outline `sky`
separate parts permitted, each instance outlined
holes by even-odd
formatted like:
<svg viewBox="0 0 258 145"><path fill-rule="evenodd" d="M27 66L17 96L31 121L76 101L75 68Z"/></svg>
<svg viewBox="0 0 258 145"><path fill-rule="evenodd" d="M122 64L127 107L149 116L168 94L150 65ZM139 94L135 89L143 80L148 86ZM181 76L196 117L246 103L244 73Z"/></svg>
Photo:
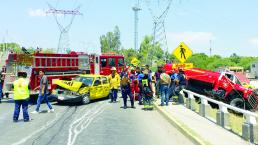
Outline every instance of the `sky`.
<svg viewBox="0 0 258 145"><path fill-rule="evenodd" d="M132 8L135 2L134 0L44 0L9 0L0 2L0 42L16 42L26 47L57 48L60 32L53 16L44 14L49 8L47 3L58 9L64 9L71 10L80 5L80 11L84 16L76 16L69 32L70 45L73 50L78 51L86 51L90 53L100 53L100 48L99 37L109 31L112 31L117 24L121 32L121 43L124 48L134 48L134 15ZM209 49L211 45L213 55L217 54L225 57L235 53L241 56L258 56L258 0L173 0L170 10L165 20L165 26L169 50L170 54L181 42L185 42L194 53L205 53L209 55ZM140 0L140 6L142 10L139 13L139 43L142 41L145 35L151 35L153 32L153 13L158 17L166 7L167 0ZM71 16L58 16L59 22L66 26L69 21ZM152 14L149 9L152 9Z"/></svg>

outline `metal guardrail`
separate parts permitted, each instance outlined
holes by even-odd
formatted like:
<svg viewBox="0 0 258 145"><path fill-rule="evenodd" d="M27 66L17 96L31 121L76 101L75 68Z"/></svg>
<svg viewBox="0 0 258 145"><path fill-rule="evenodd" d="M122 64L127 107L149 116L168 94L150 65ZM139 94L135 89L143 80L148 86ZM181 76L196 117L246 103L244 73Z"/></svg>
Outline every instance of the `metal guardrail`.
<svg viewBox="0 0 258 145"><path fill-rule="evenodd" d="M237 112L242 113L247 117L247 123L257 124L256 123L256 119L258 119L258 114L239 108L224 103L207 97L203 95L198 94L184 89L183 91L187 93L189 98L193 98L195 96L200 98L201 99L201 103L203 104L207 104L208 103L207 101L214 103L218 105L219 105L219 107L220 111L225 112L227 111L227 108Z"/></svg>
<svg viewBox="0 0 258 145"><path fill-rule="evenodd" d="M224 128L227 128L229 124L229 116L228 109L230 109L236 112L242 113L245 117L245 121L242 125L242 136L244 139L258 144L258 134L257 129L258 131L258 125L256 121L258 118L258 114L255 113L250 111L235 107L225 103L212 99L200 94L184 89L180 92L181 95L185 97L183 92L187 93L188 95L187 101L186 103L186 107L192 110L195 110L194 105L195 97L197 97L201 99L200 110L200 115L208 118L208 109L210 108L210 104L209 106L208 101L216 104L219 106L219 110L217 113L216 119L216 123Z"/></svg>

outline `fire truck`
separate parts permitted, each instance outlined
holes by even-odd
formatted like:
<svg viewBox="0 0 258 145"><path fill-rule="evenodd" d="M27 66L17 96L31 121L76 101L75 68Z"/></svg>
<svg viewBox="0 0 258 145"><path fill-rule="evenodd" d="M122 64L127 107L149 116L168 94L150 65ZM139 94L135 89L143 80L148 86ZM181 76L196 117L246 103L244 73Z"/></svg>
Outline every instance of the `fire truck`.
<svg viewBox="0 0 258 145"><path fill-rule="evenodd" d="M10 53L7 58L4 68L5 72L4 88L3 89L6 95L12 92L12 87L13 81L17 79L17 73L21 71L26 72L30 82L31 95L37 94L37 90L40 84L39 71L44 70L49 82L48 89L50 90L54 89L57 85L54 85L53 81L61 79L62 80L70 80L81 73L82 70L84 70L89 74L94 74L109 75L111 67L116 67L119 74L124 66L124 56L115 54L114 53L110 54L103 54L99 55L95 54L88 54L81 52L72 52L69 54L54 54L46 53L22 54Z"/></svg>
<svg viewBox="0 0 258 145"><path fill-rule="evenodd" d="M230 71L215 72L213 71L205 70L197 68L178 67L174 67L174 64L165 64L164 67L167 73L170 73L173 68L176 69L181 69L184 71L187 81L188 81L186 90L187 89L197 93L205 95L216 100L218 100L229 104L233 106L249 110L254 110L257 108L258 102L258 95L257 91L249 88L244 87L239 79L235 74L234 72Z"/></svg>
<svg viewBox="0 0 258 145"><path fill-rule="evenodd" d="M222 72L217 72L205 70L195 68L193 69L186 69L184 70L187 80L188 80L187 89L193 91L197 93L204 94L214 99L222 101L231 105L237 107L249 110L254 110L257 108L258 102L258 98L257 93L253 89L245 88L241 83L237 76L232 72L228 71Z"/></svg>

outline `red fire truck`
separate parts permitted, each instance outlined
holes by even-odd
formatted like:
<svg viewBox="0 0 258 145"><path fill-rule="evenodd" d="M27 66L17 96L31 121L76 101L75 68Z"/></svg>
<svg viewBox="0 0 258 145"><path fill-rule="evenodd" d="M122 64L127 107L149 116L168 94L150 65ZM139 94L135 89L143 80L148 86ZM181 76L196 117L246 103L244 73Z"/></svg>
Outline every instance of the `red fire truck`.
<svg viewBox="0 0 258 145"><path fill-rule="evenodd" d="M124 58L122 55L110 54L104 54L100 55L92 54L80 53L72 52L69 54L49 54L45 53L23 54L17 54L13 53L9 54L8 58L6 61L5 69L4 92L8 94L12 92L12 84L15 79L17 79L17 72L22 71L26 72L30 81L31 94L36 94L36 89L38 88L40 81L38 74L40 70L44 70L46 75L48 76L49 84L49 91L56 87L52 82L56 79L69 80L74 77L80 74L82 70L86 70L87 73L95 74L110 75L110 67L116 67L119 73L124 65Z"/></svg>

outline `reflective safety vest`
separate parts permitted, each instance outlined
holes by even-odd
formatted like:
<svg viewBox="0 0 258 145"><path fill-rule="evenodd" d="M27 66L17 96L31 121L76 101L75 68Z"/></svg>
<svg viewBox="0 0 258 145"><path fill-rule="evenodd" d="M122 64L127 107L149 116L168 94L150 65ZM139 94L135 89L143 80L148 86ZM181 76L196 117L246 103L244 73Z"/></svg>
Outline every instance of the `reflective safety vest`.
<svg viewBox="0 0 258 145"><path fill-rule="evenodd" d="M148 79L142 79L142 86L144 86L148 87Z"/></svg>
<svg viewBox="0 0 258 145"><path fill-rule="evenodd" d="M29 98L29 90L28 85L29 87L29 81L23 78L19 78L18 80L14 81L13 86L14 84L14 100L23 100Z"/></svg>

